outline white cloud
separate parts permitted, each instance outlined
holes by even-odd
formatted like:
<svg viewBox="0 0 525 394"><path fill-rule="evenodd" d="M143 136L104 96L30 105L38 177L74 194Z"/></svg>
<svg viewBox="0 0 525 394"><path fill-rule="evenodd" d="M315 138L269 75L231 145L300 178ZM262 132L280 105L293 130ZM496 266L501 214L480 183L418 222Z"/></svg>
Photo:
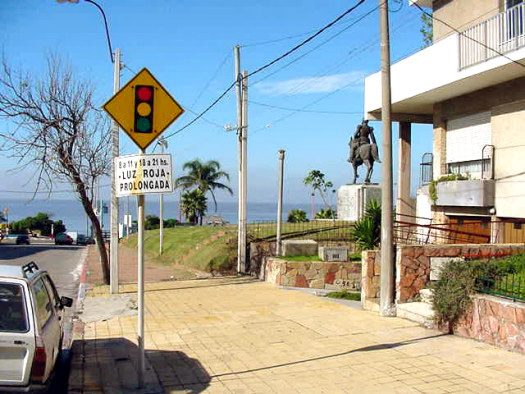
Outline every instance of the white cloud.
<svg viewBox="0 0 525 394"><path fill-rule="evenodd" d="M291 95L317 93L329 93L342 88L346 89L354 87L360 87L364 79L365 73L360 71L352 72L319 77L309 77L292 79L275 82L262 82L254 86L262 93L269 95Z"/></svg>

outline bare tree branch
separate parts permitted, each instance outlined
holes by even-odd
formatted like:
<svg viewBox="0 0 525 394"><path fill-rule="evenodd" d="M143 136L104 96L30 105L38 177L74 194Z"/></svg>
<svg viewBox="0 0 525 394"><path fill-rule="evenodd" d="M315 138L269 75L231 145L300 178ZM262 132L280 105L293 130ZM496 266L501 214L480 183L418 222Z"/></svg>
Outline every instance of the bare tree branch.
<svg viewBox="0 0 525 394"><path fill-rule="evenodd" d="M36 79L30 73L12 69L4 57L0 71L0 116L15 126L13 131L0 131L0 152L16 161L18 171L30 167L35 169L34 176L36 183L35 194L41 189L52 192L55 183L69 183L81 202L94 227L100 254L105 282L109 284L109 266L100 223L93 209L94 188L100 176L109 175L111 159L109 124L106 116L92 103L94 88L89 82L76 79L70 66L65 64L56 56L48 56L47 61L47 73L40 79Z"/></svg>

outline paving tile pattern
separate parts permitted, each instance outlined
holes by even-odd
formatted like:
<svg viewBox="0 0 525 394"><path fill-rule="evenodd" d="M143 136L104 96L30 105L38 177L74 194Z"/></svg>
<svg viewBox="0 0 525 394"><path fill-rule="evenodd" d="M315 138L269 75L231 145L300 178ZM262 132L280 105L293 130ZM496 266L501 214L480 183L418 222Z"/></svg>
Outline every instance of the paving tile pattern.
<svg viewBox="0 0 525 394"><path fill-rule="evenodd" d="M74 345L69 389L71 393L201 393L476 393L525 392L525 356L488 345L422 328L404 319L379 317L376 313L363 311L302 292L281 289L269 284L242 278L222 278L202 280L153 283L146 285L145 343L147 362L144 388L137 389L136 315L87 324L78 332ZM107 297L107 288L99 285L88 296ZM121 292L135 292L135 285L121 286Z"/></svg>

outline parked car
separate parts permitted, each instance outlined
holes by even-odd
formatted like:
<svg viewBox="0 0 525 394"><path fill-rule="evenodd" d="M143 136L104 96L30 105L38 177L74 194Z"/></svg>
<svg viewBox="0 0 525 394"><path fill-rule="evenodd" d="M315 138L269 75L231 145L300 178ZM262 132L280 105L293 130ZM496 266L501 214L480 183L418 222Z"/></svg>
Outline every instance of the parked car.
<svg viewBox="0 0 525 394"><path fill-rule="evenodd" d="M77 235L76 244L79 245L87 245L88 236L87 238L86 235L82 234L79 234Z"/></svg>
<svg viewBox="0 0 525 394"><path fill-rule="evenodd" d="M95 238L89 237L88 237L86 241L87 246L88 245L92 245L92 244L94 245L96 243L94 239Z"/></svg>
<svg viewBox="0 0 525 394"><path fill-rule="evenodd" d="M26 245L30 245L30 239L28 235L26 234L19 234L21 235L17 235L16 242L17 245L26 244Z"/></svg>
<svg viewBox="0 0 525 394"><path fill-rule="evenodd" d="M41 270L33 261L23 266L0 265L0 392L17 392L40 391L48 388L52 380L55 370L55 366L61 350L63 338L64 308L72 305L73 299L66 297L60 297L47 271Z"/></svg>
<svg viewBox="0 0 525 394"><path fill-rule="evenodd" d="M72 245L74 241L73 242L73 238L69 235L65 233L60 233L55 235L55 245Z"/></svg>

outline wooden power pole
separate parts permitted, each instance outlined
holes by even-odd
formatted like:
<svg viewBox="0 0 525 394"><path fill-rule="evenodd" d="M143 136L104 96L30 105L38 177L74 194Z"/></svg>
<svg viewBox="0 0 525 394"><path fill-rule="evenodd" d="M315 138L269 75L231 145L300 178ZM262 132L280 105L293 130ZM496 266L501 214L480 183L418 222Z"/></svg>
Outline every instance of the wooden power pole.
<svg viewBox="0 0 525 394"><path fill-rule="evenodd" d="M382 121L382 150L383 154L382 175L382 205L381 228L381 251L380 312L382 316L395 316L394 292L395 288L394 269L393 240L393 177L392 154L391 109L390 55L389 27L388 14L388 2L383 0L379 0L380 8L381 54L382 107L381 115Z"/></svg>

